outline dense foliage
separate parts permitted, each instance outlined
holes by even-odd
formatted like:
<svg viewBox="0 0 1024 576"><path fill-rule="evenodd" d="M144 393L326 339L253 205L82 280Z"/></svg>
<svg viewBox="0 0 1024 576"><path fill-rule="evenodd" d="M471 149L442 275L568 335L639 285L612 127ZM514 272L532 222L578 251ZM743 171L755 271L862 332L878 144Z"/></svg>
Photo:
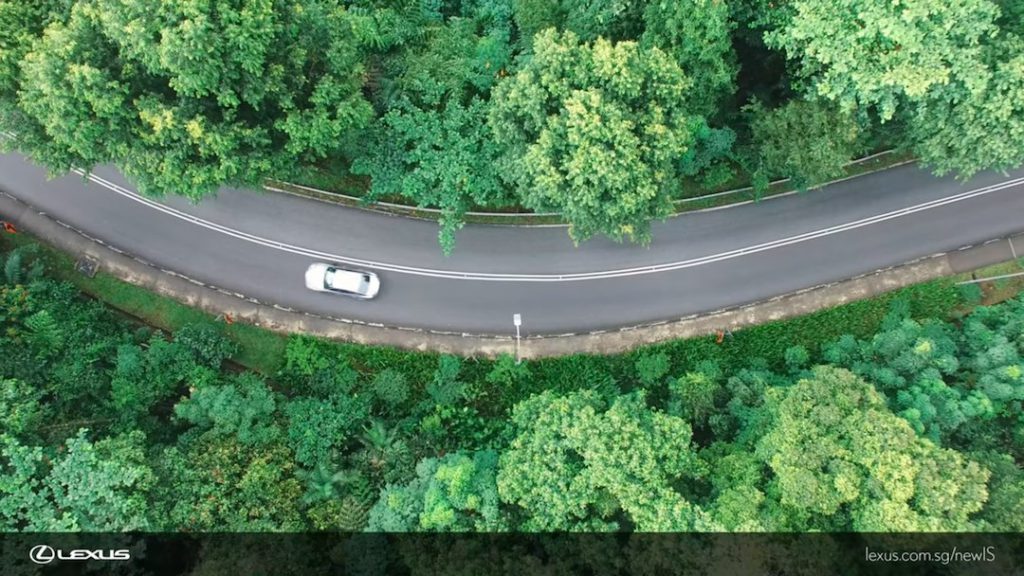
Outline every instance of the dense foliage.
<svg viewBox="0 0 1024 576"><path fill-rule="evenodd" d="M27 247L3 255L0 289L0 530L387 531L641 530L646 531L925 531L1020 530L1024 471L1024 297L976 310L952 323L945 319L958 294L941 285L916 289L897 299L868 301L795 321L739 332L717 344L713 337L672 343L616 357L573 357L516 364L509 356L488 362L331 343L298 336L289 339L284 366L275 374L248 373L230 362L237 349L215 325L199 324L169 335L139 326L44 275Z"/></svg>
<svg viewBox="0 0 1024 576"><path fill-rule="evenodd" d="M0 0L0 129L15 136L12 144L57 171L114 162L148 191L200 197L224 184L255 185L268 176L301 179L311 174L351 187L368 185L367 196L441 209L439 242L448 253L466 212L474 208L503 209L514 206L563 213L575 241L597 235L648 242L650 223L671 211L671 200L749 179L759 192L772 177L793 177L802 189L834 177L857 153L893 146L912 152L937 171L966 177L983 169L1010 169L1024 161L1024 19L1019 1L1007 1L761 0L450 0L250 0L149 2L138 0Z"/></svg>
<svg viewBox="0 0 1024 576"><path fill-rule="evenodd" d="M26 40L20 31L11 50L28 51L16 66L21 69L2 98L16 100L18 113L5 120L18 136L17 145L59 171L111 162L119 164L145 191L203 196L225 183L257 184L270 173L285 170L296 162L312 162L337 149L339 140L370 120L371 110L361 93L362 64L350 18L332 2L152 2L129 0L91 0L83 2L52 3L67 9L61 14L17 6L24 2L0 3L0 13L26 11L20 18L41 31L40 18L51 22L35 41Z"/></svg>
<svg viewBox="0 0 1024 576"><path fill-rule="evenodd" d="M496 87L490 122L497 141L506 151L501 166L502 177L513 185L525 205L538 211L560 211L570 223L570 236L579 242L601 231L615 239L630 238L649 241L648 222L670 212L671 187L677 182L676 163L692 143L697 118L686 113L685 97L689 82L679 67L658 48L645 49L632 42L611 43L602 39L583 45L573 32L558 34L549 28L533 38L533 54L514 77Z"/></svg>

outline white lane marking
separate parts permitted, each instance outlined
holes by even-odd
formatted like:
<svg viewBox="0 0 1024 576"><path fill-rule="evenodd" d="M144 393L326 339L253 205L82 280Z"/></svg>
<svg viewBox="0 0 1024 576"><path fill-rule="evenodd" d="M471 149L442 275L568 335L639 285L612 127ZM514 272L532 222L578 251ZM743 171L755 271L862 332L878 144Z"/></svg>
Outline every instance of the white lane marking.
<svg viewBox="0 0 1024 576"><path fill-rule="evenodd" d="M715 263L747 255L797 244L917 213L961 202L1024 184L1024 177L1014 179L858 220L755 245L706 256L669 263L604 271L564 274L508 274L467 272L413 267L359 259L306 248L265 238L230 228L192 215L149 199L94 174L88 174L90 180L118 194L171 216L226 235L263 246L312 258L399 273L437 278L503 282L561 282L608 279L671 271Z"/></svg>

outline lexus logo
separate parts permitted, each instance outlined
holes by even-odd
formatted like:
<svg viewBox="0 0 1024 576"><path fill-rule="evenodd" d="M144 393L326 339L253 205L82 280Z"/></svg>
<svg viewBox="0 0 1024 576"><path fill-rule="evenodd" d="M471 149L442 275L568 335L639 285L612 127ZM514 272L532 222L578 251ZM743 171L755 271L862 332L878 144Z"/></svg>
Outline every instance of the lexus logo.
<svg viewBox="0 0 1024 576"><path fill-rule="evenodd" d="M66 551L53 548L47 545L37 545L30 550L29 557L34 563L42 565L49 564L56 559L61 560L79 561L94 560L116 560L121 561L130 559L130 551L126 549L116 550L91 550L79 549Z"/></svg>
<svg viewBox="0 0 1024 576"><path fill-rule="evenodd" d="M37 564L47 564L53 561L56 556L54 549L52 547L45 545L37 545L31 549L29 556L32 561Z"/></svg>

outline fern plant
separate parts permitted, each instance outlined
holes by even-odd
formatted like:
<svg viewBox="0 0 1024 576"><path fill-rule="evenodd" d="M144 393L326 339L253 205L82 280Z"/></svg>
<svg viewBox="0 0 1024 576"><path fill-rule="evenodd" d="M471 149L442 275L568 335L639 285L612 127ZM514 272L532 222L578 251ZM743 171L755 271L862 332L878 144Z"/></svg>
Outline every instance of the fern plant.
<svg viewBox="0 0 1024 576"><path fill-rule="evenodd" d="M22 273L22 264L23 252L19 249L15 249L8 254L4 264L4 277L7 284L12 285L16 285L21 283Z"/></svg>
<svg viewBox="0 0 1024 576"><path fill-rule="evenodd" d="M369 515L370 505L365 502L350 496L341 500L337 515L337 528L342 531L347 532L357 532L361 531L366 527Z"/></svg>
<svg viewBox="0 0 1024 576"><path fill-rule="evenodd" d="M38 351L38 356L47 356L53 353L59 348L62 337L62 331L59 324L47 310L40 310L25 319L25 324L28 334L28 338L31 343Z"/></svg>
<svg viewBox="0 0 1024 576"><path fill-rule="evenodd" d="M395 444L400 441L397 428L388 428L380 419L373 419L370 424L365 428L360 440L363 445L368 451L376 453L383 453L394 447Z"/></svg>
<svg viewBox="0 0 1024 576"><path fill-rule="evenodd" d="M321 462L317 467L309 471L301 470L297 472L297 476L306 483L306 493L302 500L308 504L314 504L318 502L336 499L345 491L347 487L355 482L358 477L358 473L350 470L333 471Z"/></svg>
<svg viewBox="0 0 1024 576"><path fill-rule="evenodd" d="M398 428L388 428L382 421L375 419L365 428L360 440L365 448L356 458L363 463L374 478L389 481L404 477L411 470L414 459L408 445L402 438Z"/></svg>
<svg viewBox="0 0 1024 576"><path fill-rule="evenodd" d="M15 248L8 253L3 263L3 271L5 283L11 285L26 284L40 278L43 271L43 265L38 259L34 260L26 267L26 261L27 257L35 255L38 250L38 246L34 244L30 244Z"/></svg>
<svg viewBox="0 0 1024 576"><path fill-rule="evenodd" d="M369 512L371 505L353 496L346 496L339 499L334 499L318 503L306 512L316 530L348 532L359 532L365 529L368 522Z"/></svg>

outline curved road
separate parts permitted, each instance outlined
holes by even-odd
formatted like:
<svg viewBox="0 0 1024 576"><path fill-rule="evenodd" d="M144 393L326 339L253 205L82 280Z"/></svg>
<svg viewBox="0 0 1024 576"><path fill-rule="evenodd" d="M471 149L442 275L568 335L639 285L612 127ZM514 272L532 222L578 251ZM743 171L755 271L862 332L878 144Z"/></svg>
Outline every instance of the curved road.
<svg viewBox="0 0 1024 576"><path fill-rule="evenodd" d="M934 178L912 164L842 182L815 192L672 218L654 226L654 242L648 249L597 239L574 248L563 227L468 226L460 232L454 256L447 258L439 253L436 223L346 208L292 195L225 189L215 198L194 206L179 197L158 202L140 197L114 169L98 169L90 182L74 175L48 181L44 171L15 154L0 155L0 189L105 242L169 270L267 302L305 311L387 325L479 334L510 334L512 313L524 315L523 336L590 332L672 319L748 303L1024 231L1024 169L1005 175L985 172L966 183ZM348 262L379 271L382 281L381 295L370 303L310 292L303 287L302 271L316 260Z"/></svg>

